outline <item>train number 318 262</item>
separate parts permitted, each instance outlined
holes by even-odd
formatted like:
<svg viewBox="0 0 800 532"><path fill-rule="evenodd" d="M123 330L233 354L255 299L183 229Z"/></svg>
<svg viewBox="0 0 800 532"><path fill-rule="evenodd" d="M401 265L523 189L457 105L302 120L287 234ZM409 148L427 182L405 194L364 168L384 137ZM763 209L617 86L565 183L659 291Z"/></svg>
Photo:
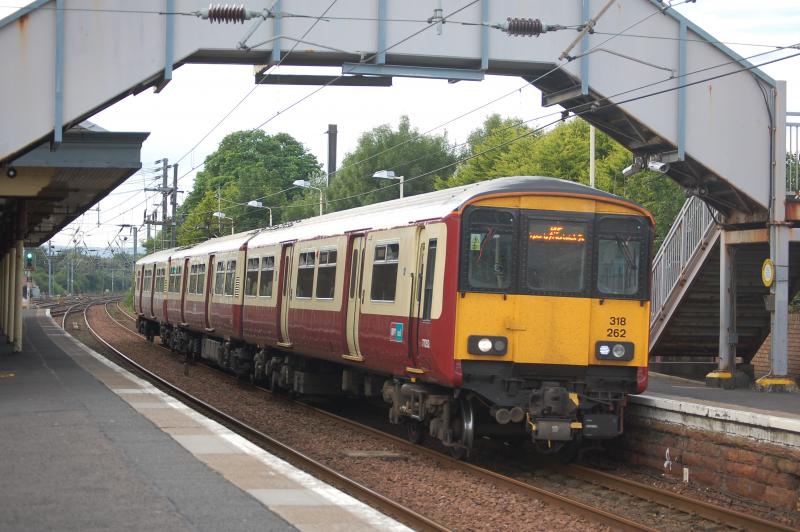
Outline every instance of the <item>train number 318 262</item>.
<svg viewBox="0 0 800 532"><path fill-rule="evenodd" d="M616 338L626 338L626 330L624 327L626 324L626 318L618 316L613 316L609 318L609 323L612 327L607 328L606 333L607 337Z"/></svg>

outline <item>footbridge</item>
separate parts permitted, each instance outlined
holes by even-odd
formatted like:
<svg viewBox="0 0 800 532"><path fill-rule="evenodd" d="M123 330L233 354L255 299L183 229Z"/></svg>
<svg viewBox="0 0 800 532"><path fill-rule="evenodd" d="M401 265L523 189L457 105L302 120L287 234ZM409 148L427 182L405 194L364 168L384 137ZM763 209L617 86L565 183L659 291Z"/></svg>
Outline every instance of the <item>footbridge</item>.
<svg viewBox="0 0 800 532"><path fill-rule="evenodd" d="M481 81L487 75L519 76L541 90L544 106L560 106L564 115L577 114L628 147L634 153L633 171L651 166L682 185L695 199L686 211L713 208L716 238L703 231L704 245L680 248L691 256L677 266L662 258L667 271L679 270L682 281L658 288L654 335L655 350L679 336L668 324L679 324L680 310L712 254L719 258L720 288L705 303L727 311L735 299L735 276L745 255L750 265L770 256L777 268L769 305L751 311L771 317L773 378L767 385L786 385L786 313L789 290L789 248L796 235L785 194L785 84L770 78L752 64L712 38L709 34L659 0L604 0L538 1L512 4L495 0L443 0L410 2L399 0L274 0L248 3L247 9L218 9L196 0L141 0L134 9L124 0L39 0L0 22L0 66L13 83L1 83L0 163L8 167L42 142L57 150L68 128L130 94L169 83L174 68L189 63L236 63L257 65L255 83L385 85L398 76L444 79L453 82ZM724 342L719 342L719 377L733 374L738 335L723 311ZM341 73L335 76L271 76L270 65L339 66ZM737 246L752 246L759 251L739 254ZM661 256L672 257L668 246Z"/></svg>

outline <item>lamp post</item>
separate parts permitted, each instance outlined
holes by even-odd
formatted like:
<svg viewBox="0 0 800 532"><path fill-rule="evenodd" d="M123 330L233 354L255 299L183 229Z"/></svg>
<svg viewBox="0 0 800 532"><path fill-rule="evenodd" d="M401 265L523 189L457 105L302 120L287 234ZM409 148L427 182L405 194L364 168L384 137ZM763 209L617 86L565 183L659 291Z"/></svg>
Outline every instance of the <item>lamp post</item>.
<svg viewBox="0 0 800 532"><path fill-rule="evenodd" d="M390 170L378 170L373 175L374 178L387 179L394 179L399 180L400 199L404 198L404 176L396 176L394 171Z"/></svg>
<svg viewBox="0 0 800 532"><path fill-rule="evenodd" d="M270 228L273 224L272 211L270 207L267 207L263 206L262 202L261 202L257 200L250 200L252 201L248 201L246 205L250 207L266 209L269 211L269 226Z"/></svg>
<svg viewBox="0 0 800 532"><path fill-rule="evenodd" d="M231 235L233 235L235 230L234 220L231 218L226 216L223 212L218 211L211 214L219 219L220 219L220 224L222 219L226 219L231 221L232 225L231 226Z"/></svg>
<svg viewBox="0 0 800 532"><path fill-rule="evenodd" d="M317 190L319 193L319 216L323 215L323 192L321 188L311 185L309 181L305 180L295 180L292 185L303 188L309 188Z"/></svg>

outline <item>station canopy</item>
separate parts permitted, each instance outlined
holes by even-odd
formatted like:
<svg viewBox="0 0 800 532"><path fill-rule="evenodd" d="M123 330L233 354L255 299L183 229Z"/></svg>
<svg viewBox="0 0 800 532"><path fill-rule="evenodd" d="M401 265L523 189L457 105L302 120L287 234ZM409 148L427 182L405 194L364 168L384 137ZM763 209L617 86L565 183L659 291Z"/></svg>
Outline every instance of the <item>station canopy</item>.
<svg viewBox="0 0 800 532"><path fill-rule="evenodd" d="M22 238L26 247L36 247L47 241L59 231L77 218L141 168L141 146L150 133L132 132L110 132L88 121L84 121L66 131L60 144L54 147L48 142L38 145L1 168L0 177L0 254L12 246L15 240Z"/></svg>

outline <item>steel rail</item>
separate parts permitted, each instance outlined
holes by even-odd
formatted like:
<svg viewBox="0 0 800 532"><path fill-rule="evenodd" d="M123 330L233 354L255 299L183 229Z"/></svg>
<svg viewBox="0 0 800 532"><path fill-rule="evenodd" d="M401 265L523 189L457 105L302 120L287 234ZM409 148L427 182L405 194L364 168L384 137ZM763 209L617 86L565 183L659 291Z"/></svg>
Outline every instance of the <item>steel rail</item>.
<svg viewBox="0 0 800 532"><path fill-rule="evenodd" d="M689 513L694 514L715 522L751 531L792 531L796 529L741 512L721 507L666 490L661 489L575 464L558 468L564 474L645 499Z"/></svg>
<svg viewBox="0 0 800 532"><path fill-rule="evenodd" d="M371 506L417 530L434 531L447 531L447 528L385 497L361 484L342 475L313 459L299 452L243 422L238 420L176 386L140 365L114 347L97 333L90 325L87 310L97 303L88 304L83 313L89 332L101 343L150 380L155 382L166 388L177 397L196 408L271 452L299 467L319 479L344 491Z"/></svg>

